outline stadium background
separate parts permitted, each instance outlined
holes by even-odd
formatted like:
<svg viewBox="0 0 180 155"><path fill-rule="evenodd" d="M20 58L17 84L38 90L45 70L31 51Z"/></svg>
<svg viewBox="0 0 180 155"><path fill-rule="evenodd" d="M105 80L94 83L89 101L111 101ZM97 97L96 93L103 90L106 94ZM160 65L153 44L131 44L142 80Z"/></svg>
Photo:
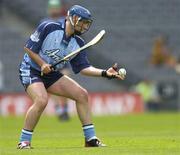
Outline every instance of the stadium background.
<svg viewBox="0 0 180 155"><path fill-rule="evenodd" d="M178 58L180 49L179 38L180 34L179 25L179 15L180 2L177 0L167 1L169 0L156 0L152 1L142 0L138 1L124 0L102 1L104 0L92 1L80 1L66 1L69 6L75 4L80 4L87 7L92 12L94 21L89 33L83 37L87 40L87 41L94 37L100 30L105 29L106 31L106 35L102 42L96 46L93 47L88 54L91 62L96 67L107 68L115 62L119 62L119 66L126 68L128 73L125 81L119 81L115 80L107 81L106 79L98 78L92 78L72 75L73 78L91 92L129 92L133 86L145 78L147 78L157 84L161 83L165 84L165 92L167 96L164 105L160 104L167 109L177 109L180 107L179 102L179 91L180 79L178 74L172 68L165 66L157 67L152 67L148 62L152 52L153 43L155 38L161 35L168 36L168 43L174 56ZM24 0L14 0L13 2L9 0L1 1L1 8L0 17L1 21L0 34L0 45L1 79L1 83L0 93L23 93L23 88L18 79L18 67L24 52L23 47L28 37L33 31L41 19L47 16L47 0L40 0L31 2Z"/></svg>
<svg viewBox="0 0 180 155"><path fill-rule="evenodd" d="M160 67L154 67L148 63L150 57L152 53L152 49L155 38L161 35L168 36L168 43L173 55L178 58L180 54L180 46L179 41L180 31L179 27L180 23L180 1L178 0L113 0L109 1L101 0L82 1L78 0L67 0L69 6L75 4L79 4L86 7L92 12L94 20L93 24L90 30L84 37L87 41L94 37L100 30L105 29L106 35L102 42L90 49L89 58L93 65L102 68L107 68L115 62L127 69L127 77L125 81L109 80L98 78L83 77L75 74L71 76L89 91L93 101L92 104L98 106L93 108L94 114L101 115L132 113L136 112L140 113L144 113L144 104L140 95L132 91L132 88L143 79L147 78L152 81L157 85L163 85L164 92L159 94L162 99L160 106L160 111L164 110L171 111L170 115L164 114L160 117L155 114L150 114L150 116L143 115L141 120L140 116L130 117L129 121L135 122L141 121L145 123L148 127L154 123L159 124L154 130L158 136L162 134L160 130L168 129L172 127L175 130L166 131L176 136L172 141L179 142L176 138L178 132L178 123L175 121L179 115L177 115L180 108L180 75L173 69L164 65ZM23 88L18 77L18 67L24 52L23 47L27 39L41 19L47 16L46 12L47 0L0 0L0 118L4 123L4 133L7 121L11 124L6 126L12 128L12 118L8 115L22 115L31 103L25 96ZM126 142L131 144L130 149L132 153L138 144L131 148L134 143L121 139L125 141L120 147L126 147ZM122 118L113 118L115 124L120 121L128 121L124 115ZM128 132L132 132L128 129L134 126L128 126L120 131L118 127L116 132L126 130L129 137ZM156 137L146 146L154 144L153 148L157 149L155 141ZM134 124L137 135L141 133L140 129L135 126L140 124ZM53 109L51 105L47 113L53 115ZM161 129L160 124L163 119L167 119ZM69 112L75 113L73 105ZM114 125L108 117L103 118L108 121ZM170 145L162 145L162 150ZM104 102L106 102L106 108L102 110L104 106ZM97 131L104 130L100 126ZM77 144L73 143L73 147L79 144L80 139ZM146 124L146 117L150 124ZM37 146L41 140L36 141ZM3 115L9 116L3 119ZM113 154L119 154L117 150ZM22 119L16 119L22 122ZM49 120L41 120L45 122ZM140 143L140 138L139 141L133 140ZM6 130L11 134L11 131ZM96 122L100 122L98 119Z"/></svg>

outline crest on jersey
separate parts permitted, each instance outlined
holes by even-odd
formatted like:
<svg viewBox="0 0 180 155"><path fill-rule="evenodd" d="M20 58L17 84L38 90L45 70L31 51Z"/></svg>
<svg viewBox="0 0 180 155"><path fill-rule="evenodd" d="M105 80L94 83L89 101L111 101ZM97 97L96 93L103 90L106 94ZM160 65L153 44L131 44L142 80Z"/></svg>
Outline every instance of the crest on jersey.
<svg viewBox="0 0 180 155"><path fill-rule="evenodd" d="M39 40L40 32L36 31L30 36L30 39L34 42L38 42Z"/></svg>
<svg viewBox="0 0 180 155"><path fill-rule="evenodd" d="M53 49L51 50L46 50L45 53L48 57L50 57L56 61L59 61L63 58L61 57L56 53L60 52L60 49Z"/></svg>

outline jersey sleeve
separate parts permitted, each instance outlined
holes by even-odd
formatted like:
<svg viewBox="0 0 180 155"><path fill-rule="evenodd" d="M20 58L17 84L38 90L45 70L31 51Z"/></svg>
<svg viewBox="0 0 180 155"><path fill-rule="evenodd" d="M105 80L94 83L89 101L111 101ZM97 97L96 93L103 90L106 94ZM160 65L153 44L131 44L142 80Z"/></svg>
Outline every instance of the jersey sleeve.
<svg viewBox="0 0 180 155"><path fill-rule="evenodd" d="M26 43L25 47L26 47L32 50L33 52L38 53L39 53L40 50L44 40L48 34L52 32L53 31L57 30L59 28L60 24L53 22L52 23L49 19L49 21L45 21L39 25L35 31L30 37Z"/></svg>
<svg viewBox="0 0 180 155"><path fill-rule="evenodd" d="M48 23L44 22L43 23L39 25L33 34L32 33L30 37L26 43L25 47L26 47L32 50L33 52L38 53L39 53L39 51L41 48L43 42L46 36L45 37L46 29L46 24Z"/></svg>
<svg viewBox="0 0 180 155"><path fill-rule="evenodd" d="M78 73L85 68L89 67L90 66L91 66L87 57L87 55L86 50L84 50L81 52L70 61L71 66L74 73L76 74ZM84 45L84 41L80 38L78 38L76 39L80 47L82 47Z"/></svg>

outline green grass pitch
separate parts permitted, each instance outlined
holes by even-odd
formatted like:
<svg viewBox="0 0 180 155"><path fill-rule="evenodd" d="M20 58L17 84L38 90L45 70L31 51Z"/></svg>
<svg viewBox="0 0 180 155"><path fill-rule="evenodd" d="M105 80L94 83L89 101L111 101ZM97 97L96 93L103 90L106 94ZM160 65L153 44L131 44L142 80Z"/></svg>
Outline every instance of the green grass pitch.
<svg viewBox="0 0 180 155"><path fill-rule="evenodd" d="M84 140L82 131L80 123L76 116L71 118L70 122L59 122L56 117L52 117L42 116L40 121L34 133L32 141L32 145L35 149L27 150L17 150L16 147L18 141L21 128L23 124L23 117L0 117L0 155L8 155L12 154L17 155L29 155L27 154L36 155L117 155L121 154L126 155L131 154L135 155L148 154L156 154L169 155L180 154L180 113L146 113L148 114L133 115L113 116L97 117L93 117L94 122L96 129L97 136L101 138L109 147L103 148L83 148Z"/></svg>

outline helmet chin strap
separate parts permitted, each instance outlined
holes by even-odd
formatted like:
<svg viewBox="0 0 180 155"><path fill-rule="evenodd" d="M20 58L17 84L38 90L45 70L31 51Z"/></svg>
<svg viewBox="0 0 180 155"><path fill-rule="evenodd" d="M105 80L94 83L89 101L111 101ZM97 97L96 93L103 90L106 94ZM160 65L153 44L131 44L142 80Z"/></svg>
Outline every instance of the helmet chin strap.
<svg viewBox="0 0 180 155"><path fill-rule="evenodd" d="M83 34L79 31L76 31L75 28L76 24L77 26L81 18L80 16L74 25L74 32L76 35L80 35Z"/></svg>
<svg viewBox="0 0 180 155"><path fill-rule="evenodd" d="M81 35L81 32L75 30L75 27L79 22L81 18L80 16L76 22L75 24L73 21L72 16L69 16L69 11L68 14L69 19L74 31L74 34L79 35Z"/></svg>

